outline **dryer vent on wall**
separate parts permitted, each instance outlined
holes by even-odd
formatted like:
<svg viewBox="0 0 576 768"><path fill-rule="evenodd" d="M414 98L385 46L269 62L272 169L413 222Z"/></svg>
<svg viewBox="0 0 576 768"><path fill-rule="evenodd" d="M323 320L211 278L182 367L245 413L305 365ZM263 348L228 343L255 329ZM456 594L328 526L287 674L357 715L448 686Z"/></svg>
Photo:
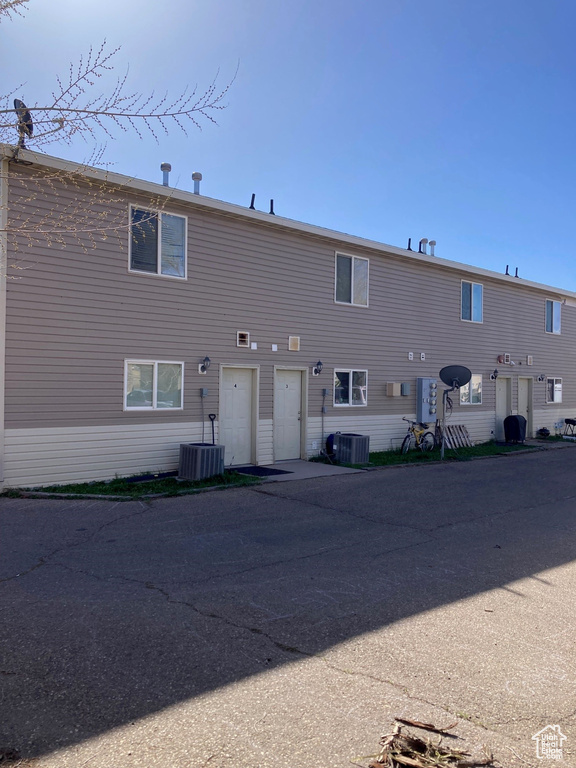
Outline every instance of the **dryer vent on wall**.
<svg viewBox="0 0 576 768"><path fill-rule="evenodd" d="M250 347L250 332L245 332L237 331L237 347Z"/></svg>

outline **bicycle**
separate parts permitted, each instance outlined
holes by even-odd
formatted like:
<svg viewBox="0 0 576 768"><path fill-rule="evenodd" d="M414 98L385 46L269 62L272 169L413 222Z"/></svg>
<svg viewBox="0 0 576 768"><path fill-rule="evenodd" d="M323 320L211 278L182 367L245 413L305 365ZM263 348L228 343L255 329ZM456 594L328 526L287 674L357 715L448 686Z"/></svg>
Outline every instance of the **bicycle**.
<svg viewBox="0 0 576 768"><path fill-rule="evenodd" d="M418 448L425 453L432 450L437 446L435 435L430 431L428 431L428 424L420 423L403 417L404 421L408 422L408 433L405 437L402 443L401 450L402 454L406 453L413 448Z"/></svg>

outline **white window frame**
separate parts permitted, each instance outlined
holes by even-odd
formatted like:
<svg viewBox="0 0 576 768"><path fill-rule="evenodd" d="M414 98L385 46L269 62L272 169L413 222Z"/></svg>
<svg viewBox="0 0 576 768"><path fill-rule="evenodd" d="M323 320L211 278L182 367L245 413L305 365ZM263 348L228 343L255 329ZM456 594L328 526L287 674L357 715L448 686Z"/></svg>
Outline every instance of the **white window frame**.
<svg viewBox="0 0 576 768"><path fill-rule="evenodd" d="M546 299L545 306L545 329L546 333L553 335L561 335L561 312L562 302L558 300L552 299ZM551 315L552 323L551 328L549 331L547 322L548 318L548 304L552 304L552 317ZM554 328L554 313L555 306L557 306L558 312L558 320L559 330L555 331Z"/></svg>
<svg viewBox="0 0 576 768"><path fill-rule="evenodd" d="M351 369L342 367L334 368L333 391L333 406L337 408L360 407L367 407L368 373L367 369ZM348 403L336 403L336 375L339 373L347 373L350 375L349 392L349 398ZM353 402L352 397L352 393L353 385L352 387L353 375L355 373L364 373L366 382L365 387L365 402Z"/></svg>
<svg viewBox="0 0 576 768"><path fill-rule="evenodd" d="M370 260L365 257L361 257L341 252L335 252L334 281L334 300L336 304L347 306L353 306L365 308L369 307ZM341 301L337 299L338 269L338 256L340 256L351 259L351 301ZM366 303L356 303L353 301L354 297L354 265L355 261L365 261L367 265Z"/></svg>
<svg viewBox="0 0 576 768"><path fill-rule="evenodd" d="M483 385L482 374L472 374L470 381L468 384L461 386L459 390L460 394L460 405L465 406L473 406L482 404L482 391ZM473 383L479 384L479 393L480 399L472 402ZM463 400L463 395L467 395L469 400Z"/></svg>
<svg viewBox="0 0 576 768"><path fill-rule="evenodd" d="M460 321L478 324L483 324L483 300L484 286L482 283L478 283L468 280L461 280L460 303ZM470 310L470 318L463 317L463 286L465 283L471 285ZM481 320L473 320L475 307L474 300L474 286L479 286L482 290L482 295L480 311L481 316Z"/></svg>
<svg viewBox="0 0 576 768"><path fill-rule="evenodd" d="M128 233L129 237L128 260L128 269L129 273L133 274L177 280L187 280L188 247L187 243L188 233L188 217L168 211L157 210L143 205L131 204L129 207L129 222ZM133 210L146 211L158 217L157 251L157 263L156 272L147 271L132 268L132 247L133 243L132 232L132 214ZM162 260L162 253L161 249L162 241L162 215L170 215L184 220L184 276L166 274L161 272Z"/></svg>
<svg viewBox="0 0 576 768"><path fill-rule="evenodd" d="M546 382L546 404L555 404L562 403L562 397L563 393L562 386L563 382L562 378L554 377L547 377ZM549 399L549 382L554 382L554 399L552 400ZM559 398L557 400L556 395L559 394Z"/></svg>
<svg viewBox="0 0 576 768"><path fill-rule="evenodd" d="M182 411L184 408L184 361L162 360L136 359L125 359L124 364L123 407L123 410L127 412L167 412ZM127 406L128 365L153 365L152 404L143 406ZM181 366L181 405L178 407L158 407L157 403L158 385L158 365L162 364L175 365Z"/></svg>

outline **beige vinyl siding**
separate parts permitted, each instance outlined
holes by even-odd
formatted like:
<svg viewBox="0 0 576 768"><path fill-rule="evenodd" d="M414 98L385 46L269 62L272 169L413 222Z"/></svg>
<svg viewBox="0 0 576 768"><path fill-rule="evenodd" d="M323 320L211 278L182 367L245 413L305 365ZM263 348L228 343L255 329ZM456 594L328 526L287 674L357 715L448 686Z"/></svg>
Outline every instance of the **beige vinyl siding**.
<svg viewBox="0 0 576 768"><path fill-rule="evenodd" d="M173 471L177 469L180 443L200 442L202 435L202 424L194 423L91 427L62 427L6 430L6 444L7 452L5 484L9 487L44 485L50 483L85 482L110 478L116 475L127 476L143 472Z"/></svg>
<svg viewBox="0 0 576 768"><path fill-rule="evenodd" d="M168 198L161 210L188 217L188 280L179 280L128 272L129 204L148 206L152 201L142 194L109 187L104 201L95 197L91 204L100 225L110 227L107 238L95 233L95 249L83 235L65 235L66 247L20 236L18 252L11 250L10 260L25 269L12 270L7 284L6 369L6 427L10 432L111 427L126 430L170 425L177 433L181 425L199 423L201 411L200 386L208 389L204 413L217 412L220 365L260 366L257 461L272 462L274 365L310 368L320 359L324 366L321 376L308 378L308 447L318 438L323 388L328 388L326 429L370 433L373 448L387 448L405 431L401 416L415 415L416 377L437 377L442 366L458 363L483 376L483 404L463 407L455 395L453 422L470 424L476 440L489 439L494 424L495 384L488 378L494 367L513 377L512 408L517 408L517 377L545 375L563 378L563 414L576 412L576 358L573 351L576 328L576 307L562 306L562 334L545 334L545 300L555 294L504 276L471 275L469 267L370 246L339 240L336 234L301 232L279 218L241 217L202 208L202 198L188 202ZM123 412L123 379L125 359L182 360L185 364L183 412ZM334 299L335 255L337 251L369 259L369 307L337 304ZM49 216L55 194L60 208L82 196L94 197L94 185L62 186L56 179L31 201L20 183L12 187L11 206L23 206L33 222ZM334 369L368 370L368 406L360 408L333 408ZM460 320L461 280L483 284L483 324ZM541 427L537 415L559 410L545 406L545 386L534 381L534 429ZM410 382L410 397L386 397L386 382ZM237 348L236 331L247 331L258 350ZM204 377L197 374L198 364L207 354L214 363ZM497 356L507 351L518 364L514 367L497 364ZM300 352L288 352L288 336L300 336ZM18 173L33 175L35 167L18 169ZM526 355L534 355L534 366L525 366Z"/></svg>
<svg viewBox="0 0 576 768"><path fill-rule="evenodd" d="M549 429L551 434L555 434L555 423L562 422L562 432L564 428L564 418L576 418L576 407L567 408L562 404L551 404L545 408L534 409L533 419L536 430L544 427Z"/></svg>
<svg viewBox="0 0 576 768"><path fill-rule="evenodd" d="M325 419L325 434L322 440L321 418L316 416L308 420L307 451L309 456L317 455L325 448L324 441L329 434L339 432L347 432L370 435L370 451L386 451L399 449L407 431L407 425L395 415L366 416L362 414L356 414L347 419L342 419L335 416ZM447 423L465 424L473 441L478 442L485 442L491 439L495 424L494 412L486 411L465 413L456 420L451 418ZM416 413L407 410L402 414L413 420L416 420ZM430 431L435 432L434 424L430 424Z"/></svg>

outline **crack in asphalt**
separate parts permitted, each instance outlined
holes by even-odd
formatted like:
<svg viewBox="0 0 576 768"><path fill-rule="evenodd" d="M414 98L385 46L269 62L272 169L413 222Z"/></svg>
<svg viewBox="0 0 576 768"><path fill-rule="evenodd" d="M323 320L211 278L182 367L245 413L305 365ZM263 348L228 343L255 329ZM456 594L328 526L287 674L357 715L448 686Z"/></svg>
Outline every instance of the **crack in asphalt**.
<svg viewBox="0 0 576 768"><path fill-rule="evenodd" d="M89 542L99 533L107 527L121 520L126 520L132 517L143 514L147 511L152 511L150 507L145 505L141 502L139 502L144 508L135 512L125 515L121 515L104 523L90 533L79 540L57 548L45 555L40 556L37 562L26 570L11 576L5 577L0 579L0 584L6 583L30 574L39 568L47 564L49 560L58 554L84 545ZM111 507L113 509L123 502L118 502Z"/></svg>
<svg viewBox="0 0 576 768"><path fill-rule="evenodd" d="M313 507L340 515L344 515L376 524L381 525L389 525L395 527L405 528L421 532L429 532L429 529L414 525L389 521L385 518L377 519L328 505L323 505L314 501L303 500L297 497L293 496L274 493L263 488L253 488L247 489L252 492L278 499L289 501L303 505Z"/></svg>
<svg viewBox="0 0 576 768"><path fill-rule="evenodd" d="M124 577L113 577L109 579L61 564L55 564L68 570L101 580L119 580L139 585L162 596L169 604L188 608L201 617L221 622L230 627L254 635L261 637L267 641L274 647L282 652L301 659L314 659L322 663L330 670L339 674L360 678L383 685L388 685L401 693L410 700L440 709L455 717L462 719L456 712L446 706L417 695L412 694L406 685L386 678L381 678L373 674L359 670L353 670L342 667L329 660L321 653L310 652L276 639L269 633L258 627L241 624L212 611L203 611L191 602L173 597L169 591L150 582ZM486 726L480 722L469 721L474 725L488 731L496 733L494 729Z"/></svg>
<svg viewBox="0 0 576 768"><path fill-rule="evenodd" d="M518 511L518 507L514 506L466 518L437 524L431 527L414 525L392 521L385 514L380 518L375 518L332 506L321 504L315 501L304 500L298 497L273 492L264 488L254 487L247 489L252 492L313 507L337 514L345 515L379 525L388 525L430 534L447 528L497 517L503 517ZM541 502L532 506L522 507L523 511L536 510L544 506L550 506L550 499L546 499ZM576 499L576 495L564 496L560 495L553 501L567 501Z"/></svg>
<svg viewBox="0 0 576 768"><path fill-rule="evenodd" d="M240 576L250 572L257 571L298 562L343 551L351 547L358 546L358 541L328 548L323 548L307 554L273 561L266 563L258 563L242 569L209 576L201 579L181 581L173 581L172 585L183 585L196 586L236 576ZM74 568L61 562L55 562L50 565L63 568L74 573L79 573L96 579L100 581L111 581L116 580L142 584L149 583L144 581L120 575L102 576L94 572ZM433 538L428 538L422 541L407 543L394 547L389 548L375 556L374 559L394 553L419 547L434 542ZM71 546L56 551L54 555L73 547Z"/></svg>

